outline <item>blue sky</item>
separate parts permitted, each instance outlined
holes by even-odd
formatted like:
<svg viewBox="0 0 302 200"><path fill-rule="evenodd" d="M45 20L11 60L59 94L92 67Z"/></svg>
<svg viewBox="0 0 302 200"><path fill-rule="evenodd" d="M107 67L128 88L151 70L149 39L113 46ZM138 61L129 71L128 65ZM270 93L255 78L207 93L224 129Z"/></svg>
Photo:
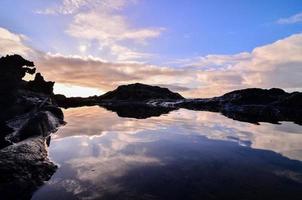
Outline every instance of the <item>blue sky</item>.
<svg viewBox="0 0 302 200"><path fill-rule="evenodd" d="M2 0L0 4L0 26L12 34L27 36L19 41L25 46L37 52L42 52L49 56L76 57L96 59L103 62L130 65L128 63L141 64L130 72L140 67L148 69L154 67L160 71L173 69L187 72L191 66L197 67L192 71L201 70L199 68L215 70L230 68L234 69L242 64L242 59L253 59L253 50L270 45L280 40L285 40L294 35L301 34L302 28L302 0L230 0L226 1L220 0L123 0L42 0L29 0L25 1L17 0ZM197 89L208 87L210 83L197 82L196 77L188 83L178 83L177 79L166 84L181 88ZM232 84L237 84L235 88L245 87L249 81L244 77L229 76L234 80ZM60 83L91 87L98 87L92 84L78 83L59 80ZM139 80L131 73L132 78L117 81L114 85ZM161 74L151 80L145 81L157 83L164 85L165 81L159 81ZM290 90L297 88L298 82L286 87ZM274 86L274 82L270 84L259 84L259 86L267 87ZM102 90L110 89L113 85L108 83ZM127 67L120 69L125 73L129 73L129 69ZM213 62L213 55L218 56ZM282 88L289 84L283 83ZM241 79L241 85L236 82Z"/></svg>

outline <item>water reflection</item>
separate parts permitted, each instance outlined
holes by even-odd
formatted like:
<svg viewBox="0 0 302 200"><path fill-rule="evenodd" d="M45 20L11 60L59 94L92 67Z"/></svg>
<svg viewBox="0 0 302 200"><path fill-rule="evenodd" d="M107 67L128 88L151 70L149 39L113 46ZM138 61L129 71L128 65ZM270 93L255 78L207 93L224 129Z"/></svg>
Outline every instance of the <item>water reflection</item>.
<svg viewBox="0 0 302 200"><path fill-rule="evenodd" d="M33 199L97 199L101 198L108 199L217 199L225 198L240 199L254 199L260 197L264 199L295 199L302 194L302 163L291 159L302 160L302 127L288 122L277 125L264 123L257 125L235 121L216 113L179 110L157 117L153 117L142 120L127 118L119 118L116 114L97 107L84 107L65 110L67 125L58 131L53 137L50 147L50 158L61 166L51 180L34 195ZM272 150L264 151L258 149Z"/></svg>

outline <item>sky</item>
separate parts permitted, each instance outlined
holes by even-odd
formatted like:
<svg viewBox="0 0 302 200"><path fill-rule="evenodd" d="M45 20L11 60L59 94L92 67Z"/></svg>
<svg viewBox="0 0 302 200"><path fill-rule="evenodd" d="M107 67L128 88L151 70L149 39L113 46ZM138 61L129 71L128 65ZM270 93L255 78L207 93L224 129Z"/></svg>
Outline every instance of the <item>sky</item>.
<svg viewBox="0 0 302 200"><path fill-rule="evenodd" d="M302 91L302 0L296 0L187 0L29 0L0 0L0 55L19 54L28 59L34 61L39 71L49 80L56 81L55 92L64 94L68 96L83 96L98 95L110 90L115 89L118 85L138 82L166 87L181 94L186 97L207 97L218 96L233 90L254 87L270 88L279 87L289 91Z"/></svg>

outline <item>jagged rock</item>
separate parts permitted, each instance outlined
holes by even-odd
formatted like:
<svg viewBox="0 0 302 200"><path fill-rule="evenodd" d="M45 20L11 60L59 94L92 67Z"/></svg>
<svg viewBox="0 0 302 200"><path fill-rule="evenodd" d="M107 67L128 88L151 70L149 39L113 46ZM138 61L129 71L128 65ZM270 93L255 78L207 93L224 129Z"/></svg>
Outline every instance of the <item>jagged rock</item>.
<svg viewBox="0 0 302 200"><path fill-rule="evenodd" d="M22 83L22 78L24 77L26 73L33 74L35 73L34 63L30 61L26 60L19 55L9 55L11 56L1 57L0 60L0 96L3 98L0 98L0 107L4 107L9 106L14 104L16 100L16 95L17 91Z"/></svg>
<svg viewBox="0 0 302 200"><path fill-rule="evenodd" d="M51 95L53 94L53 87L55 82L47 81L45 81L43 76L39 73L37 73L33 81L29 81L26 86L26 89L39 93L41 93Z"/></svg>

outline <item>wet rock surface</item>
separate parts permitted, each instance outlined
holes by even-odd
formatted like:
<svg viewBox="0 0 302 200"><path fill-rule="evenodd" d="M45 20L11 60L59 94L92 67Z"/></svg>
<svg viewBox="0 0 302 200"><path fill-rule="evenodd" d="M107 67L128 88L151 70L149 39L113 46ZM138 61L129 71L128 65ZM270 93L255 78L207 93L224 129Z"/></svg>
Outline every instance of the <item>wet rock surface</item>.
<svg viewBox="0 0 302 200"><path fill-rule="evenodd" d="M30 199L33 192L47 180L49 179L58 167L48 159L47 145L50 141L50 134L56 131L58 127L64 123L63 118L63 113L53 100L53 88L54 82L45 81L41 74L37 73L34 80L28 82L21 79L27 74L34 74L36 70L34 63L25 59L18 55L13 55L0 58L0 106L1 110L0 117L0 191L3 199Z"/></svg>
<svg viewBox="0 0 302 200"><path fill-rule="evenodd" d="M47 147L45 138L40 136L41 137L30 138L18 143L7 147L0 150L0 186L1 198L6 199L30 199L33 192L45 181L50 179L50 178L56 170L57 166L48 159Z"/></svg>

